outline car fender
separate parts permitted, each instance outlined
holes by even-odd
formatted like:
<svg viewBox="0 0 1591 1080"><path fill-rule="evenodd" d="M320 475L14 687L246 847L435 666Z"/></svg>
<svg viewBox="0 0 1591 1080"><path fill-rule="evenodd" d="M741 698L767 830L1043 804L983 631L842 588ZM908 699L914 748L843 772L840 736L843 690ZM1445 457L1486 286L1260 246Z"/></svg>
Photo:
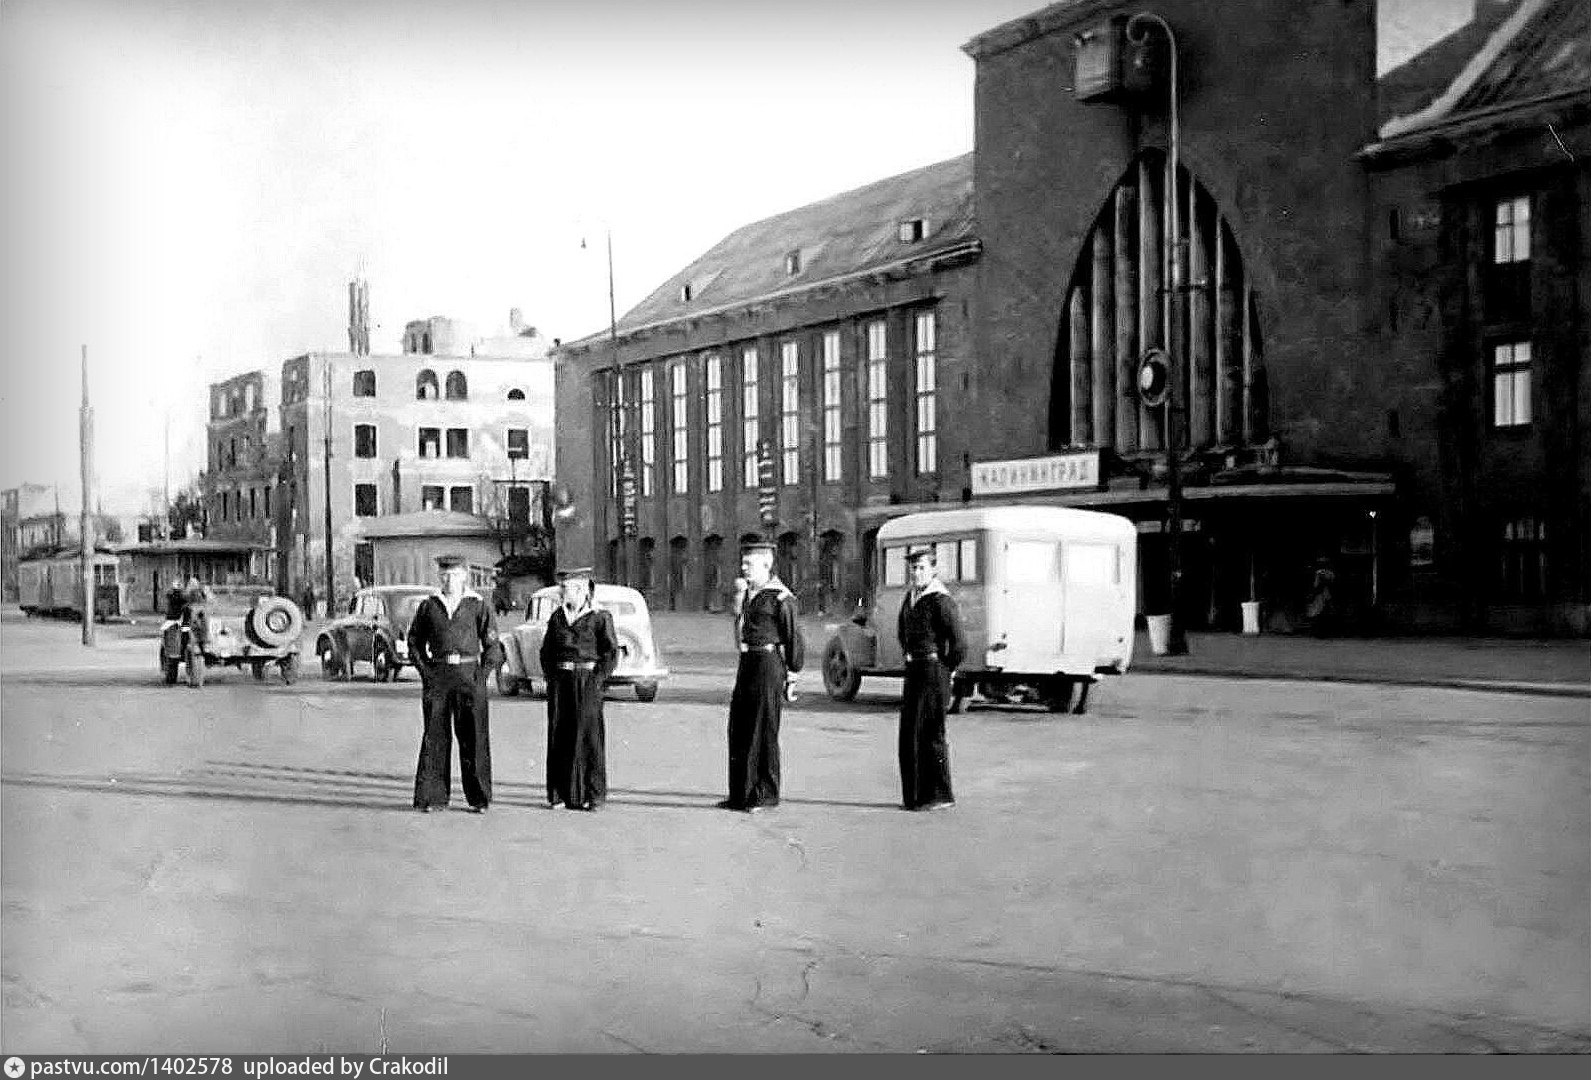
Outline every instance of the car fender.
<svg viewBox="0 0 1591 1080"><path fill-rule="evenodd" d="M850 621L832 627L825 645L825 654L830 643L838 641L845 650L853 666L863 671L875 667L877 655L877 637L875 631L869 626L862 626Z"/></svg>
<svg viewBox="0 0 1591 1080"><path fill-rule="evenodd" d="M507 674L519 678L524 678L527 674L521 658L519 636L517 632L512 632L499 635L504 651L504 662L502 670Z"/></svg>

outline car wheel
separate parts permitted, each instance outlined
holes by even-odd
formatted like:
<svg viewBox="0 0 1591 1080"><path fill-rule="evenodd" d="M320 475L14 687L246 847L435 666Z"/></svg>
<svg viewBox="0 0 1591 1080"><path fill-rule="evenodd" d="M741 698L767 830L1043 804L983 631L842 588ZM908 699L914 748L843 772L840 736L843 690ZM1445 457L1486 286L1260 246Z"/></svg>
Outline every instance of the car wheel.
<svg viewBox="0 0 1591 1080"><path fill-rule="evenodd" d="M658 695L659 685L656 680L634 683L635 694L638 700L643 703L649 703L654 701Z"/></svg>
<svg viewBox="0 0 1591 1080"><path fill-rule="evenodd" d="M843 645L838 641L832 641L825 652L822 669L825 688L831 699L844 702L854 699L860 687L861 675L852 663Z"/></svg>
<svg viewBox="0 0 1591 1080"><path fill-rule="evenodd" d="M391 665L389 656L384 648L378 646L374 651L372 661L374 681L378 683L388 681L391 673Z"/></svg>
<svg viewBox="0 0 1591 1080"><path fill-rule="evenodd" d="M498 690L502 695L511 697L520 695L521 685L518 677L499 668L496 673L496 681Z"/></svg>
<svg viewBox="0 0 1591 1080"><path fill-rule="evenodd" d="M343 662L334 647L328 645L320 654L321 668L324 677L329 680L336 680L342 678L344 667Z"/></svg>
<svg viewBox="0 0 1591 1080"><path fill-rule="evenodd" d="M189 649L186 659L188 685L193 688L200 688L204 685L206 673L206 664L203 654L197 648Z"/></svg>
<svg viewBox="0 0 1591 1080"><path fill-rule="evenodd" d="M295 683L299 675L300 662L298 654L294 653L283 658L279 663L280 671L284 684L291 685Z"/></svg>

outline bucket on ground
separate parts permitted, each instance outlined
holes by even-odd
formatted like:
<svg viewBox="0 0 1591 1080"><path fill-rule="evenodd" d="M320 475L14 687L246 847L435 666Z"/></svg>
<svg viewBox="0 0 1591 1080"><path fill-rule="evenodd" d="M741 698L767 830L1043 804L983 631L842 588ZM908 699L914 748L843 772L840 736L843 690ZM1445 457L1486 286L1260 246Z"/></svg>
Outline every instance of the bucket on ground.
<svg viewBox="0 0 1591 1080"><path fill-rule="evenodd" d="M1241 605L1242 615L1242 633L1246 635L1256 635L1260 633L1260 603L1256 601L1242 601Z"/></svg>
<svg viewBox="0 0 1591 1080"><path fill-rule="evenodd" d="M1146 618L1152 655L1163 656L1168 654L1171 628L1171 615L1148 615Z"/></svg>

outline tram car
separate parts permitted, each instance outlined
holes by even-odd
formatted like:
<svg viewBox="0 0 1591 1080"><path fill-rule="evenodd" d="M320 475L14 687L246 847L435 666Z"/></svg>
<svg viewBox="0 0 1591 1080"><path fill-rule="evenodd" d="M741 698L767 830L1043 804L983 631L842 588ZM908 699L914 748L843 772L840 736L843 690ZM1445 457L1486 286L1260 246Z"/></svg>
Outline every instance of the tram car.
<svg viewBox="0 0 1591 1080"><path fill-rule="evenodd" d="M18 565L19 605L28 616L82 617L82 584L80 554L75 550L21 560ZM125 615L127 608L127 583L121 578L121 560L116 553L96 550L92 558L94 578L94 613L97 620Z"/></svg>

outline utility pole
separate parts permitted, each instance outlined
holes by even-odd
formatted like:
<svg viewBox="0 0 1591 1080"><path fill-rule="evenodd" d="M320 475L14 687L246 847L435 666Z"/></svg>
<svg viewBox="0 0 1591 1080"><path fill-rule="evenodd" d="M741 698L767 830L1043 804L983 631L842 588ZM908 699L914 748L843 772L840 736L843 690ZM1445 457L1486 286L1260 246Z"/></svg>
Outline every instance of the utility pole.
<svg viewBox="0 0 1591 1080"><path fill-rule="evenodd" d="M1148 39L1147 23L1155 26L1165 35L1169 54L1168 150L1165 188L1167 215L1163 263L1164 295L1169 314L1166 346L1167 394L1165 405L1165 444L1167 456L1167 559L1169 628L1167 649L1170 655L1184 655L1188 650L1180 612L1182 526L1180 450L1175 416L1179 402L1185 400L1183 343L1186 337L1182 325L1182 293L1180 217L1178 83L1178 59L1176 38L1167 20L1152 12L1140 12L1127 21L1126 33L1132 44L1143 45Z"/></svg>
<svg viewBox="0 0 1591 1080"><path fill-rule="evenodd" d="M324 615L331 617L335 594L335 584L333 554L331 470L332 444L332 365L330 357L323 357L324 369L323 385L324 393L323 425L324 431L324 536L325 590Z"/></svg>
<svg viewBox="0 0 1591 1080"><path fill-rule="evenodd" d="M606 238L610 317L610 344L615 374L614 378L616 443L620 459L612 463L617 470L618 480L616 485L618 508L616 519L618 529L619 579L626 585L630 584L631 517L636 483L633 473L626 402L625 398L623 365L620 357L617 332L612 235L611 226L606 229Z"/></svg>
<svg viewBox="0 0 1591 1080"><path fill-rule="evenodd" d="M80 459L81 471L80 564L83 611L82 643L89 647L95 646L94 607L95 591L94 568L94 523L92 518L93 466L93 413L89 398L87 348L85 343L81 352L81 369L82 395L80 409Z"/></svg>

